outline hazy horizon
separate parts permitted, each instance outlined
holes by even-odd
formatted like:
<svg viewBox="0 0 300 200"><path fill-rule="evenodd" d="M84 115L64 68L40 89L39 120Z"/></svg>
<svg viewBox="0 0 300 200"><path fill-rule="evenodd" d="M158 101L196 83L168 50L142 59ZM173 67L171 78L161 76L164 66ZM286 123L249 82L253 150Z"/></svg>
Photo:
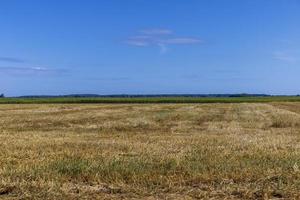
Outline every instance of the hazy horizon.
<svg viewBox="0 0 300 200"><path fill-rule="evenodd" d="M155 0L151 1L141 0L124 1L118 0L104 1L90 0L86 1L48 0L43 1L33 0L24 1L12 0L0 1L0 86L0 92L8 96L39 95L96 94L104 95L115 94L230 94L241 93L283 95L300 95L300 37L300 0L259 0L247 1L233 0L225 1L217 0L163 1Z"/></svg>

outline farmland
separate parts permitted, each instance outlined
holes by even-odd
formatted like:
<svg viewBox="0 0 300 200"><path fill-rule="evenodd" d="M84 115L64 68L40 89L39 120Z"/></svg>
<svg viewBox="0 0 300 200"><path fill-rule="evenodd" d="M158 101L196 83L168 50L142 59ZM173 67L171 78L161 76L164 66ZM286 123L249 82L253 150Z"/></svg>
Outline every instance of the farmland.
<svg viewBox="0 0 300 200"><path fill-rule="evenodd" d="M172 99L161 99L147 100L145 104L141 104L145 99L131 99L130 105L125 100L109 99L56 99L0 99L0 139L0 199L166 199L300 199L300 104L298 97L275 97L278 99L267 98L225 98L221 99L211 98L193 98L177 99L177 103Z"/></svg>
<svg viewBox="0 0 300 200"><path fill-rule="evenodd" d="M66 104L70 103L74 104L83 103L89 104L96 103L127 103L125 104L132 103L254 103L277 102L300 102L300 96L267 96L263 97L259 96L234 97L181 97L179 96L175 97L171 97L163 96L161 97L60 97L48 98L44 97L40 98L0 98L0 104L42 104L46 103L55 104Z"/></svg>

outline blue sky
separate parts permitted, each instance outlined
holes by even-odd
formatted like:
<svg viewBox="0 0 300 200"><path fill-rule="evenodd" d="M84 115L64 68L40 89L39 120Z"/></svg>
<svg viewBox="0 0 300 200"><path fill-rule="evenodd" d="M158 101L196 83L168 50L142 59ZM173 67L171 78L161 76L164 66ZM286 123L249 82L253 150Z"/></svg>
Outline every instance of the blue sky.
<svg viewBox="0 0 300 200"><path fill-rule="evenodd" d="M300 0L190 0L186 1L176 0L69 0L2 0L0 4L0 92L10 96L38 94L61 94L84 93L111 94L200 93L258 93L281 94L300 94Z"/></svg>

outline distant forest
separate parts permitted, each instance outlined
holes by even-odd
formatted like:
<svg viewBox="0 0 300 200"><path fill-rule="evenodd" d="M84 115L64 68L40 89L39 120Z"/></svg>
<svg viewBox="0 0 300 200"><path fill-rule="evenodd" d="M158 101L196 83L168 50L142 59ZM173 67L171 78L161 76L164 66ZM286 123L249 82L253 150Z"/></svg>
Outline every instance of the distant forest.
<svg viewBox="0 0 300 200"><path fill-rule="evenodd" d="M59 95L33 95L17 96L12 98L86 98L135 98L145 98L166 97L212 97L210 98L218 97L222 98L227 97L262 97L283 96L300 96L300 95L278 95L258 94L254 94L243 93L239 94L142 94L144 95L136 94L120 94L108 95L88 94L79 94ZM0 98L4 98L5 96L4 94L0 94Z"/></svg>
<svg viewBox="0 0 300 200"><path fill-rule="evenodd" d="M136 94L124 94L108 95L88 94L80 94L60 95L40 95L20 96L17 98L54 98L61 97L59 98L69 97L76 98L76 97L80 98L87 97L91 98L95 97L95 98L99 97L108 98L137 98L142 97L140 98L155 97L267 97L272 95L262 94L251 94L243 93L241 94L146 94L142 95Z"/></svg>

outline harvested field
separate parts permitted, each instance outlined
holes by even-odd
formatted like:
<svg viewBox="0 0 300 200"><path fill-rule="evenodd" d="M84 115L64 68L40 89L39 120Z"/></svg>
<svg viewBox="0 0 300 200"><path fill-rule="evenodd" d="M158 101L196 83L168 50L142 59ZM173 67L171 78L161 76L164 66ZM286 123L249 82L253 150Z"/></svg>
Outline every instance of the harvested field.
<svg viewBox="0 0 300 200"><path fill-rule="evenodd" d="M130 199L287 199L300 199L300 102L271 102L266 103L164 104L22 104L0 105L0 199Z"/></svg>

